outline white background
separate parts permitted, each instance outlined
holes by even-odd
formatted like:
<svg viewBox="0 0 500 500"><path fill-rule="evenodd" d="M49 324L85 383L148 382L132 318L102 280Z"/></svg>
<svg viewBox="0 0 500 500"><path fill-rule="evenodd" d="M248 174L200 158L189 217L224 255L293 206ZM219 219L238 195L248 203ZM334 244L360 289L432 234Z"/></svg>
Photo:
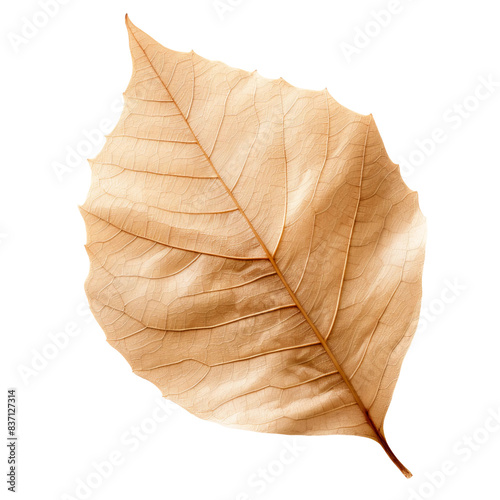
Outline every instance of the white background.
<svg viewBox="0 0 500 500"><path fill-rule="evenodd" d="M499 316L499 221L500 57L499 2L492 0L403 0L399 2L358 0L222 0L219 7L228 6L221 19L211 0L65 0L42 27L27 32L25 19L45 23L38 0L15 1L1 7L1 201L0 240L3 386L18 388L19 430L18 498L23 499L145 499L270 500L313 498L391 500L499 498L500 426L487 417L500 411ZM340 103L363 114L373 113L391 158L402 165L407 184L419 192L421 207L429 222L421 325L404 364L385 425L388 442L415 477L407 481L375 442L355 437L292 438L227 429L198 419L178 408L161 424L165 412L158 406L159 390L133 374L125 360L105 342L105 336L86 309L83 284L88 271L84 224L76 206L84 201L91 177L86 160L67 162L68 148L85 150L86 134L101 127L101 120L118 121L118 102L132 72L124 16L127 11L134 23L169 48L196 53L274 78L281 77L300 88L327 89ZM109 460L109 455L122 457L107 478L97 475L93 464ZM290 463L280 465L280 455L287 442L301 449ZM497 82L489 91L479 88L482 100L473 97L482 79ZM441 144L430 145L435 128L443 129ZM76 335L59 334L60 348L54 347L54 334L77 328ZM428 144L426 157L416 153L416 140ZM391 7L394 13L384 21L373 14ZM131 438L135 426L143 428L141 444ZM438 472L446 461L454 473L444 476ZM100 150L101 142L83 155L91 158ZM268 471L268 480L256 481L259 470ZM90 480L91 490L76 486Z"/></svg>

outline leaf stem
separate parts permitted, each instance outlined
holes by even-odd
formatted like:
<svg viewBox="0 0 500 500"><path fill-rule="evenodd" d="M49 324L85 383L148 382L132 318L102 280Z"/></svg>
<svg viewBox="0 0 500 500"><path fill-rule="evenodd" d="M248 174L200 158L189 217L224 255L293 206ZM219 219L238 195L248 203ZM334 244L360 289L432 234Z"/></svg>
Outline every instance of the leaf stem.
<svg viewBox="0 0 500 500"><path fill-rule="evenodd" d="M403 474L408 479L412 477L412 473L406 468L396 456L389 446L384 436L379 432L377 432L378 438L380 443L384 450L392 461L399 469Z"/></svg>

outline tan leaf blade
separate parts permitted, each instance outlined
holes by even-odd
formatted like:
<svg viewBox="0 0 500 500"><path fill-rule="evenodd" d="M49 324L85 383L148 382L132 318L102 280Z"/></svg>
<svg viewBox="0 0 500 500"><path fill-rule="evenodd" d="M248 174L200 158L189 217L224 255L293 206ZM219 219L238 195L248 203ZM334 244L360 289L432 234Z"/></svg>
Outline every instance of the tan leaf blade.
<svg viewBox="0 0 500 500"><path fill-rule="evenodd" d="M127 20L134 71L125 95L125 110L103 149L92 162L92 185L82 211L86 222L91 269L85 287L92 310L110 342L127 359L135 373L156 384L166 396L199 417L242 429L285 434L350 434L376 439L406 476L412 476L391 451L384 437L383 424L403 359L415 331L419 315L426 223L419 209L417 195L404 184L397 166L389 159L371 116L359 115L339 105L326 91L305 90L205 59L192 52L183 53L167 50Z"/></svg>

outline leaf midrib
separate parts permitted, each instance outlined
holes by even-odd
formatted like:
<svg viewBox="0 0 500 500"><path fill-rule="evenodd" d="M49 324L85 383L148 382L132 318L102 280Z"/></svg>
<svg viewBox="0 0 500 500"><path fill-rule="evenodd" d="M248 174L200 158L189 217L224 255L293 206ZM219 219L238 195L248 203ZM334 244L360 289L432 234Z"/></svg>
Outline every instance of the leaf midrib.
<svg viewBox="0 0 500 500"><path fill-rule="evenodd" d="M272 255L249 219L229 188L221 177L205 150L202 146L184 114L158 72L144 49L135 36L127 18L130 33L142 51L159 80L164 87L190 131L198 146L219 180L247 223L250 229L261 246L267 258L271 264L297 307L313 331L352 394L367 422L373 431L378 441L393 461L398 460L394 455L385 438L382 431L377 428L363 402L325 340L303 307L281 272ZM370 124L368 124L363 151L361 171L361 180L363 174L366 152L366 148ZM347 254L344 271L347 264ZM350 237L348 250L349 250L351 238ZM355 223L356 217L354 217L353 224ZM337 304L337 310L340 301L340 299ZM192 58L193 52L190 53Z"/></svg>

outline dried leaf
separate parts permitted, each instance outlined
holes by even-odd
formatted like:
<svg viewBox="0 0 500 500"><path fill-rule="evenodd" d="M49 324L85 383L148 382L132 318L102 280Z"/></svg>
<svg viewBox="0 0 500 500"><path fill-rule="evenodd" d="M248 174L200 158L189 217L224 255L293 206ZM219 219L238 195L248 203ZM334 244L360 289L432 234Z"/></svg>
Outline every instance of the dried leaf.
<svg viewBox="0 0 500 500"><path fill-rule="evenodd" d="M349 434L376 439L407 477L412 476L388 448L382 427L401 366L418 322L426 225L415 193L402 182L398 166L390 161L372 117L357 114L339 105L327 92L297 89L283 80L272 80L188 53L176 52L163 47L127 20L134 71L125 95L126 106L121 119L92 165L92 186L82 210L87 226L91 270L85 286L91 307L112 346L121 352L136 373L158 386L164 395L199 417L242 429L283 434Z"/></svg>

